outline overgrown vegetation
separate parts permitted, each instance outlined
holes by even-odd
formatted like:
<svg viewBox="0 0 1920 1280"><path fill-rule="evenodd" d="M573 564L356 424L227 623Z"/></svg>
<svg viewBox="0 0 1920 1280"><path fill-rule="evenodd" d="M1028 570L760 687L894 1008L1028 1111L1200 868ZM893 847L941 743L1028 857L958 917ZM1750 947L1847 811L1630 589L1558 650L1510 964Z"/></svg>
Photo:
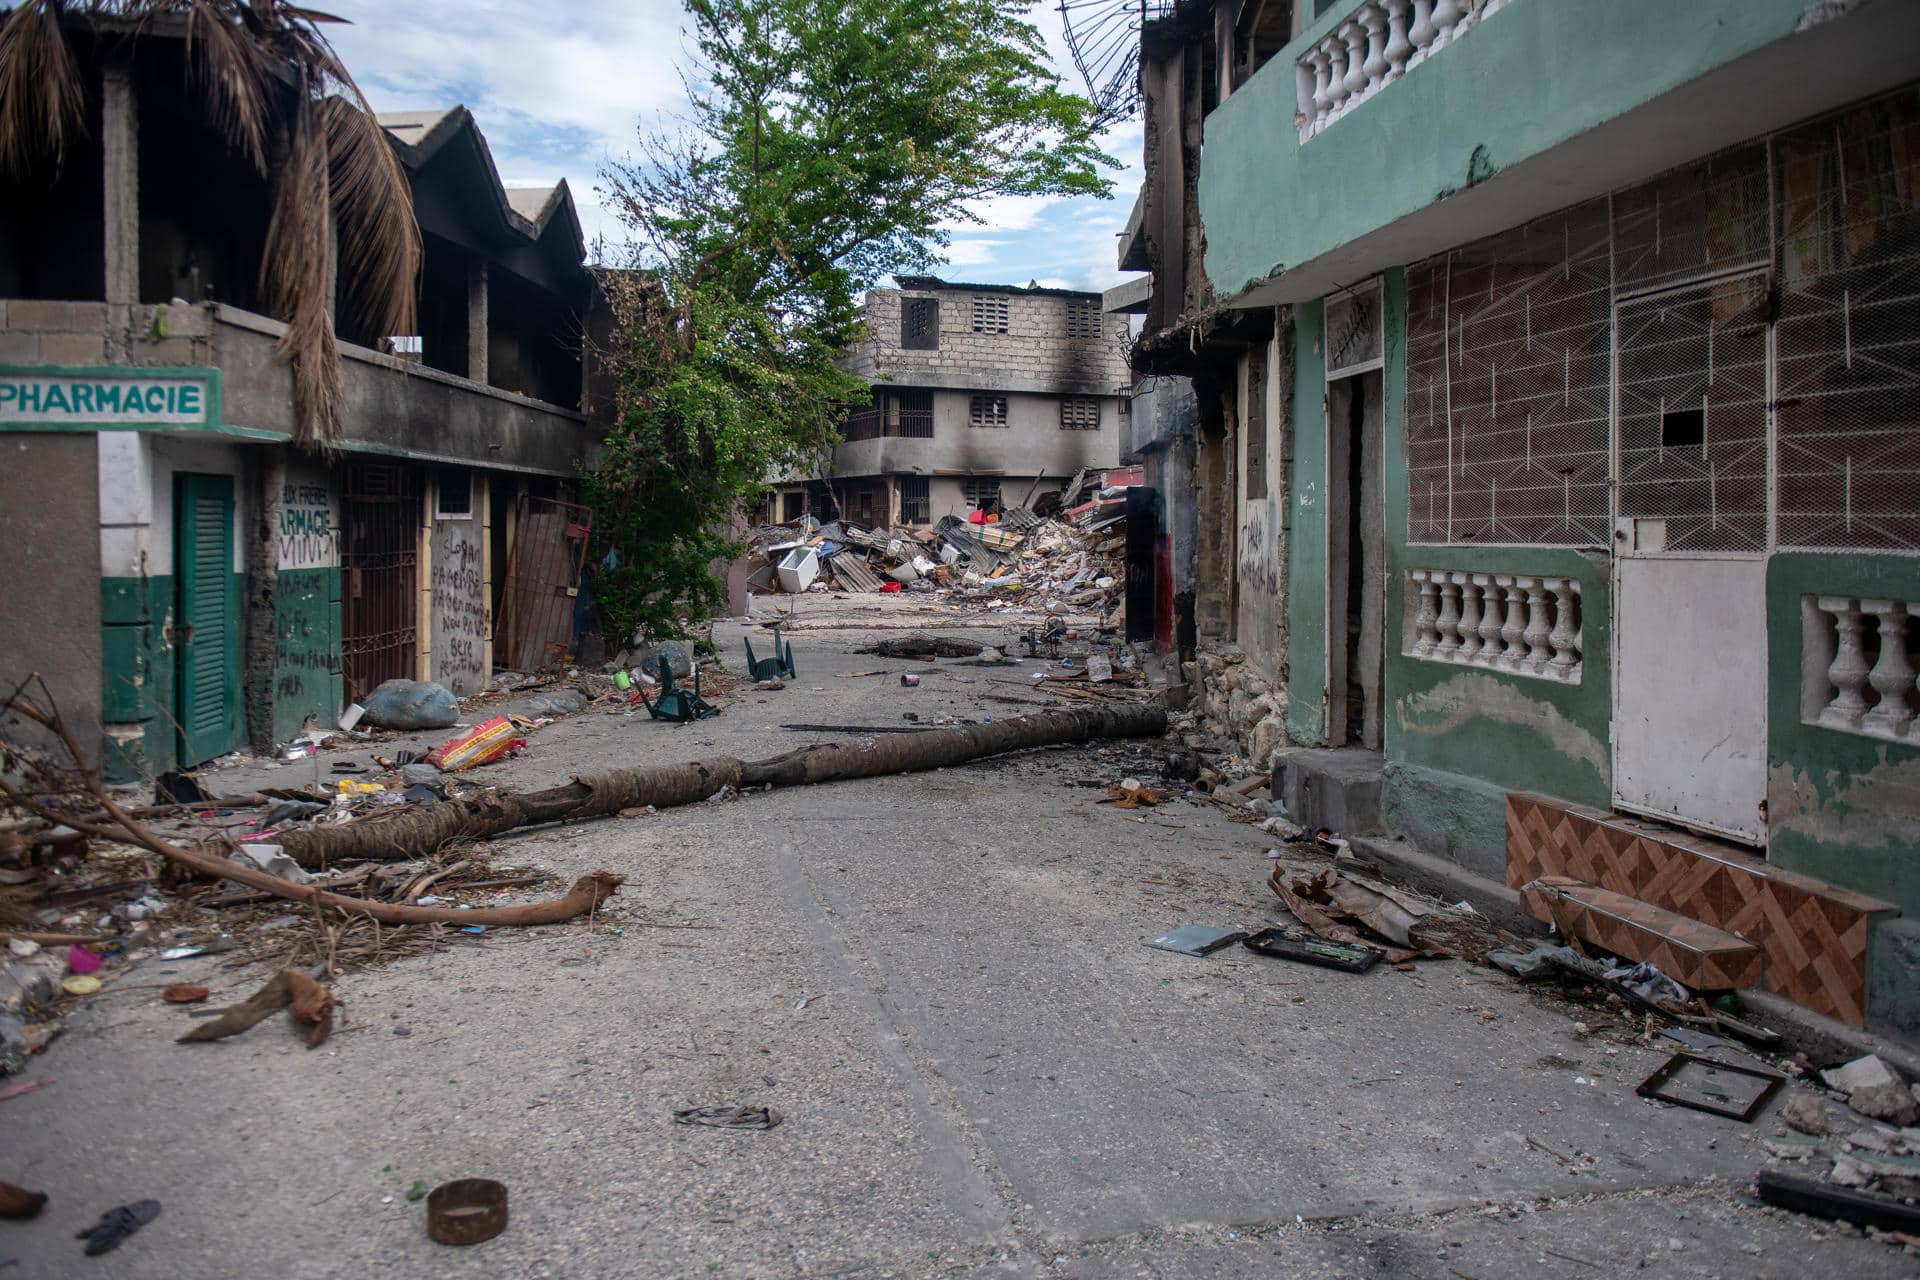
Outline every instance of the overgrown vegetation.
<svg viewBox="0 0 1920 1280"><path fill-rule="evenodd" d="M638 248L605 282L618 324L619 418L600 470L586 479L595 515L595 561L613 552L618 565L599 574L594 597L609 635L672 634L722 601L714 565L741 550L732 540L735 514L780 467L806 467L833 444L843 405L866 399L866 385L837 371L834 358L861 336L861 295L889 273L930 271L948 242L946 227L972 220L969 203L998 195L1107 194L1088 101L1062 90L1022 0L686 0L698 64L688 69L690 112L681 129L646 138L638 158L608 171L604 191L634 235Z"/></svg>

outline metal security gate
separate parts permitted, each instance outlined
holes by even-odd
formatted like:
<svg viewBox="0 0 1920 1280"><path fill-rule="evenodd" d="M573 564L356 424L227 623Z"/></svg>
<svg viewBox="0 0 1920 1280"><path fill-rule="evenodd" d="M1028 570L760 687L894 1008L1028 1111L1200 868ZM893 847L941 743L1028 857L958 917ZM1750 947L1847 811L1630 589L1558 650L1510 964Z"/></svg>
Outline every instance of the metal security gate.
<svg viewBox="0 0 1920 1280"><path fill-rule="evenodd" d="M342 530L343 661L346 699L356 701L386 679L415 677L417 673L418 553L422 514L418 475L412 468L390 464L352 463L347 467Z"/></svg>
<svg viewBox="0 0 1920 1280"><path fill-rule="evenodd" d="M525 672L564 661L574 637L574 616L591 523L591 509L550 499L525 497L521 501L515 523L514 541L508 552L507 581L496 632L500 665Z"/></svg>

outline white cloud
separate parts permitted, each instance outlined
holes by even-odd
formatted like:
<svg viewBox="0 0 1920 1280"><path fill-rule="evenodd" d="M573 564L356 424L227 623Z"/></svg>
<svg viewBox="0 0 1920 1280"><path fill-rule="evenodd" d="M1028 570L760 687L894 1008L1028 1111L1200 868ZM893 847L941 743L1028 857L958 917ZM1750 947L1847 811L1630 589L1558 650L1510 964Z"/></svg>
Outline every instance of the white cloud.
<svg viewBox="0 0 1920 1280"><path fill-rule="evenodd" d="M955 266L978 266L990 264L998 257L996 250L1008 243L1002 239L956 239L945 251L944 256L948 264Z"/></svg>

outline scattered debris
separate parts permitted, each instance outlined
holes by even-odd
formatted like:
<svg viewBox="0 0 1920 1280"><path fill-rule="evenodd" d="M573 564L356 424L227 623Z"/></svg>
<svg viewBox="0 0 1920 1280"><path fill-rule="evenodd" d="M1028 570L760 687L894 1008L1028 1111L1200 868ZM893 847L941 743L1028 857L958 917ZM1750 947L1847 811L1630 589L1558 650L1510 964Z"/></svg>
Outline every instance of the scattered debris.
<svg viewBox="0 0 1920 1280"><path fill-rule="evenodd" d="M164 1002L172 1004L190 1004L202 1002L207 999L210 993L207 987L192 984L176 983L168 985L163 991L162 998Z"/></svg>
<svg viewBox="0 0 1920 1280"><path fill-rule="evenodd" d="M52 1079L42 1078L23 1082L0 1091L0 1101L4 1101L31 1093L54 1083Z"/></svg>
<svg viewBox="0 0 1920 1280"><path fill-rule="evenodd" d="M156 1200L148 1199L120 1206L103 1213L97 1224L76 1234L76 1238L88 1241L84 1252L87 1256L99 1256L117 1248L140 1229L155 1220L161 1212L161 1204Z"/></svg>
<svg viewBox="0 0 1920 1280"><path fill-rule="evenodd" d="M733 1129L748 1129L769 1130L781 1123L784 1118L779 1110L763 1105L743 1105L739 1106L707 1106L678 1109L671 1114L675 1124Z"/></svg>
<svg viewBox="0 0 1920 1280"><path fill-rule="evenodd" d="M460 711L458 701L452 691L439 683L391 679L377 686L360 702L364 709L360 722L374 727L397 730L450 728L458 722Z"/></svg>
<svg viewBox="0 0 1920 1280"><path fill-rule="evenodd" d="M1246 932L1204 925L1186 925L1143 940L1144 944L1154 948L1198 957L1207 955L1246 938Z"/></svg>
<svg viewBox="0 0 1920 1280"><path fill-rule="evenodd" d="M1283 928L1267 928L1243 939L1242 945L1258 954L1356 973L1365 972L1382 959L1384 953L1377 948L1353 943L1331 942L1316 938L1303 938Z"/></svg>
<svg viewBox="0 0 1920 1280"><path fill-rule="evenodd" d="M1889 1232L1920 1234L1920 1206L1906 1203L1892 1196L1841 1187L1772 1170L1762 1170L1755 1178L1757 1196L1763 1203L1806 1215L1845 1222Z"/></svg>
<svg viewBox="0 0 1920 1280"><path fill-rule="evenodd" d="M444 773L456 772L493 762L525 748L526 740L517 736L513 722L504 716L495 716L440 745L427 755L425 762Z"/></svg>
<svg viewBox="0 0 1920 1280"><path fill-rule="evenodd" d="M0 1182L0 1218L23 1219L36 1217L49 1199L44 1192L29 1191L9 1183Z"/></svg>
<svg viewBox="0 0 1920 1280"><path fill-rule="evenodd" d="M1730 1063L1682 1051L1673 1055L1635 1088L1640 1096L1751 1123L1777 1091L1784 1085L1784 1075Z"/></svg>
<svg viewBox="0 0 1920 1280"><path fill-rule="evenodd" d="M334 999L331 992L303 972L284 969L245 1002L228 1007L217 1020L206 1023L177 1038L179 1043L207 1042L240 1034L282 1009L287 1009L294 1024L308 1026L307 1048L316 1048L327 1039L332 1029Z"/></svg>
<svg viewBox="0 0 1920 1280"><path fill-rule="evenodd" d="M772 628L773 657L757 659L749 636L743 637L745 646L748 671L753 680L760 682L797 678L797 672L793 659L791 643L782 640L779 625Z"/></svg>
<svg viewBox="0 0 1920 1280"><path fill-rule="evenodd" d="M427 1227L430 1238L439 1243L459 1246L479 1243L499 1235L508 1225L508 1193L505 1184L492 1179L470 1178L449 1181L427 1193ZM408 1199L415 1199L410 1190Z"/></svg>
<svg viewBox="0 0 1920 1280"><path fill-rule="evenodd" d="M919 634L886 639L856 651L863 654L902 659L970 658L979 655L981 646L975 641Z"/></svg>

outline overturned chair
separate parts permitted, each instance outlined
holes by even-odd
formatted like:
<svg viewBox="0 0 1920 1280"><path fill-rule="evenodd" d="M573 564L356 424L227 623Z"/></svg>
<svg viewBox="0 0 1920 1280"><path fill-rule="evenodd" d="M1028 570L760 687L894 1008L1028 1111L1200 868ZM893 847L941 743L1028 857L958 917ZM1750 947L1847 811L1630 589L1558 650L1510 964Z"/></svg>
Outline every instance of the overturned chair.
<svg viewBox="0 0 1920 1280"><path fill-rule="evenodd" d="M637 690L635 696L647 709L652 718L683 724L718 714L720 709L702 698L700 692L700 679L697 663L693 668L693 686L691 690L676 687L670 660L663 654L659 660L659 691L653 699L649 700L644 688Z"/></svg>
<svg viewBox="0 0 1920 1280"><path fill-rule="evenodd" d="M783 642L778 625L772 628L774 647L774 657L756 660L750 636L742 637L745 643L747 666L752 679L756 682L781 678L792 679L796 674L790 642Z"/></svg>

